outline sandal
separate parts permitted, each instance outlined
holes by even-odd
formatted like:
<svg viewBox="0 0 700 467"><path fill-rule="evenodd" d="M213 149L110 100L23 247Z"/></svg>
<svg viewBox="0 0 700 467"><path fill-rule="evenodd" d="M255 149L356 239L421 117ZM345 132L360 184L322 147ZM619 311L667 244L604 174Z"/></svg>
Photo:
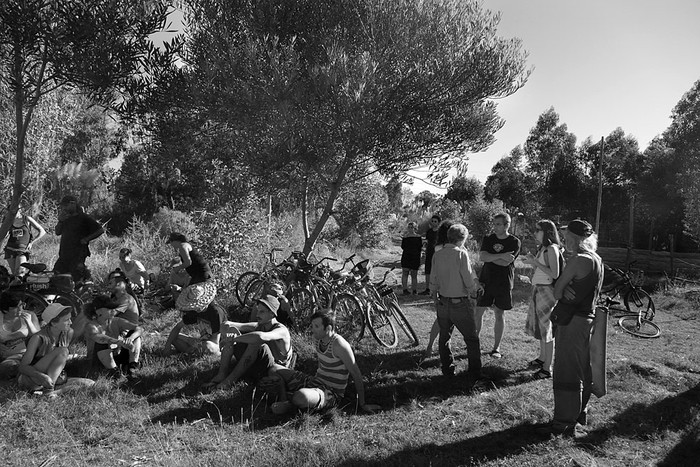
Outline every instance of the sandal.
<svg viewBox="0 0 700 467"><path fill-rule="evenodd" d="M547 379L552 377L551 372L548 371L543 369L539 370L533 374L533 379L538 380Z"/></svg>
<svg viewBox="0 0 700 467"><path fill-rule="evenodd" d="M538 358L529 362L528 367L533 368L542 368L545 362Z"/></svg>

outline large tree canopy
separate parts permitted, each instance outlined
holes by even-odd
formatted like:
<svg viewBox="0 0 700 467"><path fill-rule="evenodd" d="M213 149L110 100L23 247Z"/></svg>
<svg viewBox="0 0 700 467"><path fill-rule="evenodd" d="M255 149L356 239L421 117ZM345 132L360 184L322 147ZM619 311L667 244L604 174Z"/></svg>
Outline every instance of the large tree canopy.
<svg viewBox="0 0 700 467"><path fill-rule="evenodd" d="M204 116L192 132L213 130L235 150L223 155L225 165L245 164L257 178L278 183L283 173L284 182L297 185L302 196L312 187L322 186L325 194L322 211L314 227L307 230L306 251L311 250L344 187L377 172L389 177L418 165L430 165L435 179L443 179L451 167L464 167L469 152L482 150L492 143L494 134L502 125L493 99L507 96L520 88L528 77L519 40L505 40L495 35L499 16L483 10L476 1L425 0L248 1L238 0L191 0L187 3L189 39L182 85L193 97L188 113Z"/></svg>

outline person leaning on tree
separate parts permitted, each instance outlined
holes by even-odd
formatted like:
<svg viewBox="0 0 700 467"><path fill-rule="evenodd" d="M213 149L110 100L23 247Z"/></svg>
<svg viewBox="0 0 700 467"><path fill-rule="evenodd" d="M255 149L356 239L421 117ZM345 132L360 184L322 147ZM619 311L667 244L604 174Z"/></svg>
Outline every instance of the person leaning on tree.
<svg viewBox="0 0 700 467"><path fill-rule="evenodd" d="M59 249L59 256L54 266L54 272L60 274L72 274L74 281L79 282L89 277L88 271L85 265L86 258L90 256L89 243L104 233L103 227L95 220L83 211L76 197L72 195L65 195L60 202L60 211L58 217L58 222L55 228L55 234L61 237Z"/></svg>

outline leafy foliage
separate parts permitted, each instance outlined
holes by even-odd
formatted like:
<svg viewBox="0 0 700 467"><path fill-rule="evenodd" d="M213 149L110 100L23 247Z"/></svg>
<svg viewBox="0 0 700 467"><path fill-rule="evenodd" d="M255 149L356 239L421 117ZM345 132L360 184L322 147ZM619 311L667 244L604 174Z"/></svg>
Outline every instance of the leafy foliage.
<svg viewBox="0 0 700 467"><path fill-rule="evenodd" d="M339 227L338 236L341 240L348 241L355 246L366 248L371 248L379 246L385 242L388 223L389 205L386 193L378 183L363 182L358 184L344 194L339 201L334 217Z"/></svg>

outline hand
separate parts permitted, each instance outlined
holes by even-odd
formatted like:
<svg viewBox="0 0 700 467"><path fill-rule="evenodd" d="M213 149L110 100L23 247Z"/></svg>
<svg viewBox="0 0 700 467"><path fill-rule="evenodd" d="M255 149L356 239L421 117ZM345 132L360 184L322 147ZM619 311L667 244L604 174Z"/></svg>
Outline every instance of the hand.
<svg viewBox="0 0 700 467"><path fill-rule="evenodd" d="M563 298L569 301L571 301L575 299L576 295L574 290L571 285L567 285L564 290L563 293Z"/></svg>
<svg viewBox="0 0 700 467"><path fill-rule="evenodd" d="M503 260L507 261L509 263L513 263L511 262L515 261L515 256L511 253L505 253L501 254Z"/></svg>

